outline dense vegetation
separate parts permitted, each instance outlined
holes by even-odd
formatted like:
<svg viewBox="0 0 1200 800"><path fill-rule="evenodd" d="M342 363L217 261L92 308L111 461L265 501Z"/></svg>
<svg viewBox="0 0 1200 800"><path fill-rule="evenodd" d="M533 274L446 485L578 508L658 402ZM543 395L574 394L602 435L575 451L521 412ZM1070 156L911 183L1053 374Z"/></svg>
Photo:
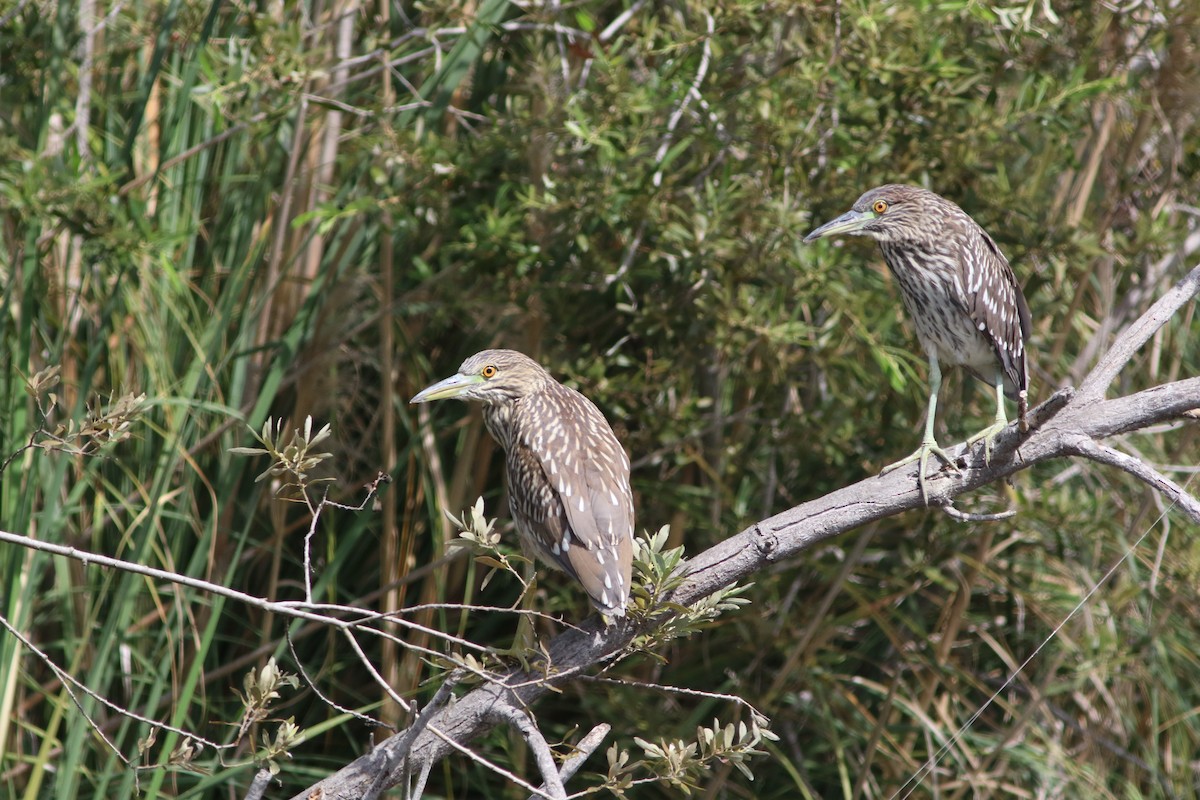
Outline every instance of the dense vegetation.
<svg viewBox="0 0 1200 800"><path fill-rule="evenodd" d="M925 367L880 257L866 242L801 246L802 234L880 182L919 182L957 201L994 236L1015 267L1033 311L1034 401L1080 379L1115 336L1194 260L1200 181L1200 12L1195 3L735 2L424 3L3 0L0 4L0 291L4 310L0 418L0 529L178 572L271 599L300 599L309 508L274 497L279 480L254 481L267 462L232 453L270 418L329 424L329 498L356 506L380 470L393 481L365 511L324 508L313 540L316 598L385 611L423 603L512 604L520 585L460 557L430 570L455 532L445 518L483 498L506 525L499 455L476 412L458 404L411 408L406 399L484 346L523 349L599 404L632 455L640 530L670 525L671 543L694 553L766 515L871 474L916 446L925 402ZM748 608L615 671L619 677L740 695L770 717L779 740L753 762L754 784L721 762L694 778L704 796L891 798L945 744L939 768L916 789L918 796L1194 797L1200 719L1200 551L1191 530L1152 492L1115 471L1067 461L1037 468L973 501L984 511L1017 504L1015 520L965 526L933 511L894 517L757 577ZM293 793L367 749L370 729L324 702L403 723L359 661L334 633L201 590L0 544L0 782L9 797L241 796L254 774L254 750L289 716L307 733L277 777ZM536 707L545 734L566 741L607 720L617 744L694 737L697 725L740 718L736 704L587 682ZM180 755L181 736L122 715L64 682L16 633L95 693L143 716L225 743L235 740L244 711L243 675L272 657L316 684L284 689L257 735L232 752ZM1200 372L1193 305L1121 373L1122 393ZM1183 481L1196 472L1198 428L1180 424L1118 442ZM440 674L419 651L369 639L371 661L400 694L427 701ZM430 606L412 618L437 630L504 647L514 635L512 615ZM943 389L941 436L955 442L989 418L989 395L956 371ZM526 796L465 758L430 776L429 797ZM541 576L536 607L572 621L589 612L583 594L557 576ZM1116 565L1115 572L959 739L950 738ZM521 742L502 729L474 747L520 775L529 772ZM678 785L644 784L629 797L678 797ZM404 644L448 650L441 640L408 634Z"/></svg>

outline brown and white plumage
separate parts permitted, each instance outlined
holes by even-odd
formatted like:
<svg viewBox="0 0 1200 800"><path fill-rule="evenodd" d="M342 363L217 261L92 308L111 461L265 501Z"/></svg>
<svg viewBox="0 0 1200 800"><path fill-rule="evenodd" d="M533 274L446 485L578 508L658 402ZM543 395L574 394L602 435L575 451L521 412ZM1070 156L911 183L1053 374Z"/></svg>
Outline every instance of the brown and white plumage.
<svg viewBox="0 0 1200 800"><path fill-rule="evenodd" d="M968 441L985 441L985 457L989 457L993 440L1006 423L1002 393L1017 400L1021 428L1025 429L1028 377L1025 343L1031 332L1030 310L1010 265L991 237L957 205L921 187L893 184L877 187L864 193L848 212L811 232L805 242L836 234L866 235L876 240L900 288L901 296L930 364L930 394L925 437L917 453L892 467L920 459L919 484L925 495L924 468L930 452L953 464L937 445L932 432L941 377L939 363L963 366L969 373L997 389L997 410L994 424Z"/></svg>
<svg viewBox="0 0 1200 800"><path fill-rule="evenodd" d="M1010 265L993 240L961 207L926 189L904 185L886 185L866 192L854 205L855 212L871 209L879 201L887 204L886 210L860 232L875 238L900 287L901 296L925 350L935 350L940 362L964 366L972 375L988 384L992 383L994 366L999 363L1004 373L1006 394L1013 400L1028 389L1025 344L1032 328L1029 309Z"/></svg>
<svg viewBox="0 0 1200 800"><path fill-rule="evenodd" d="M582 394L559 383L533 359L512 350L485 350L467 359L456 374L420 392L412 403L451 397L482 401L486 427L505 451L511 512L524 548L551 566L565 571L583 586L595 607L607 616L623 616L629 598L634 518L629 459L599 409Z"/></svg>

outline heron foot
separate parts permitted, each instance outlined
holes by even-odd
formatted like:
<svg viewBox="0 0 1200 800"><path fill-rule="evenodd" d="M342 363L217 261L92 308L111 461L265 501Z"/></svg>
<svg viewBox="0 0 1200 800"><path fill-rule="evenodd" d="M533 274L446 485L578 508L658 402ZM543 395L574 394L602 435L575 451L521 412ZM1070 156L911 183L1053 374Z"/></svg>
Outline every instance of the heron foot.
<svg viewBox="0 0 1200 800"><path fill-rule="evenodd" d="M1007 425L1006 421L997 420L994 424L988 427L967 439L967 444L969 448L982 439L984 446L985 464L990 464L991 455L994 448L994 442L999 433L1004 430Z"/></svg>
<svg viewBox="0 0 1200 800"><path fill-rule="evenodd" d="M928 439L923 441L918 449L905 458L886 466L880 471L880 475L886 474L915 461L919 462L918 483L923 503L928 507L928 498L926 486L926 478L927 466L930 455L935 455L956 472L960 472L953 457L932 439Z"/></svg>

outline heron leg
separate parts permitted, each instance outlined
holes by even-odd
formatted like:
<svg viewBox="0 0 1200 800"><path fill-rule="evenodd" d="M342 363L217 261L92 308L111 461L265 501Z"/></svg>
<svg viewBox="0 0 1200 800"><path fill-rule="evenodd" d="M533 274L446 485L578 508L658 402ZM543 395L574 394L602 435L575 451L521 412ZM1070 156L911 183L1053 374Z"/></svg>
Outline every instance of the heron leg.
<svg viewBox="0 0 1200 800"><path fill-rule="evenodd" d="M940 391L941 377L940 368L936 355L931 352L928 356L930 372L930 391L924 437L918 449L900 461L885 466L879 474L885 474L915 461L919 462L918 483L923 502L928 505L925 476L930 455L935 455L957 472L959 468L955 465L953 457L938 445L934 436L934 427L938 395Z"/></svg>
<svg viewBox="0 0 1200 800"><path fill-rule="evenodd" d="M983 439L985 447L985 464L989 464L996 436L1008 425L1004 407L1004 380L1002 371L997 369L994 377L997 404L996 413L993 424L971 437L967 441L968 446L972 446L977 442Z"/></svg>
<svg viewBox="0 0 1200 800"><path fill-rule="evenodd" d="M530 671L531 661L538 655L536 634L533 625L533 617L529 612L533 611L536 591L536 564L530 556L521 569L523 577L518 576L523 587L521 594L512 608L517 613L517 627L512 644L509 648L488 647L488 653L496 657L516 659L526 672Z"/></svg>

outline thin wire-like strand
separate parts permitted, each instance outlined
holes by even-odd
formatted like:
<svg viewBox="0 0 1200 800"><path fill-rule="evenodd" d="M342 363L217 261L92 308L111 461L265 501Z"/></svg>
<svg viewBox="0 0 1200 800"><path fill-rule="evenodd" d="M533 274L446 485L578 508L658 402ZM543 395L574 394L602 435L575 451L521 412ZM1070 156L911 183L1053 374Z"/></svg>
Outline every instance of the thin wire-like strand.
<svg viewBox="0 0 1200 800"><path fill-rule="evenodd" d="M906 800L922 783L926 776L932 773L954 745L958 743L981 715L1007 690L1026 668L1075 616L1112 577L1126 560L1130 558L1143 541L1161 522L1177 503L1173 502L1164 508L1160 514L1084 596L1065 618L1057 625L1037 647L1007 678L1004 682L940 748L898 789L890 796L888 800ZM1185 490L1192 480L1194 474L1184 484Z"/></svg>

